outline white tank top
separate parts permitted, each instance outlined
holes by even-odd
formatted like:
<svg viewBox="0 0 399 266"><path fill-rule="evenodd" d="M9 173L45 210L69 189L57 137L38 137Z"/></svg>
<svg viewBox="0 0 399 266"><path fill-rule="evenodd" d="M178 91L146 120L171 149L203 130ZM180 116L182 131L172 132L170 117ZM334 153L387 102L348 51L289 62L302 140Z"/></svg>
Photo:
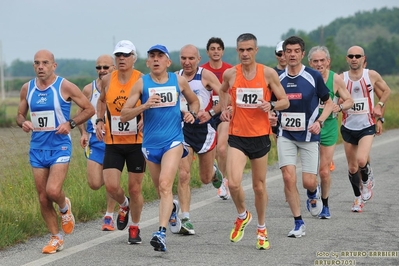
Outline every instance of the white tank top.
<svg viewBox="0 0 399 266"><path fill-rule="evenodd" d="M374 89L370 81L368 69L364 69L362 77L356 81L350 80L348 72L344 72L344 80L346 87L354 101L354 104L352 108L343 113L342 125L351 130L360 130L374 125L375 121L372 115L373 110L374 106Z"/></svg>

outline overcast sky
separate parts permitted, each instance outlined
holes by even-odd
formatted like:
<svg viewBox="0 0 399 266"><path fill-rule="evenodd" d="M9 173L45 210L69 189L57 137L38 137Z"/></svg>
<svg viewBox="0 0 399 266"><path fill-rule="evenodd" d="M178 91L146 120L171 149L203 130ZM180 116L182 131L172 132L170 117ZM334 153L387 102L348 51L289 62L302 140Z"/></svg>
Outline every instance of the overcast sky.
<svg viewBox="0 0 399 266"><path fill-rule="evenodd" d="M150 46L159 43L164 44L171 51L177 51L184 45L190 43L204 49L208 39L213 36L220 37L224 40L225 46L234 47L237 36L245 32L251 32L257 36L259 45L274 46L287 31L292 28L309 32L322 25L327 25L336 18L352 16L359 11L370 11L374 9L399 7L399 0L336 0L332 1L308 0L284 0L280 1L264 0L112 0L70 0L66 1L56 0L0 0L0 41L2 45L3 60L9 65L14 59L32 60L36 50L45 49L52 51L57 59L75 58L95 60L99 55L106 53L112 54L114 46L119 40L126 39L130 40L136 45L139 55L143 57Z"/></svg>

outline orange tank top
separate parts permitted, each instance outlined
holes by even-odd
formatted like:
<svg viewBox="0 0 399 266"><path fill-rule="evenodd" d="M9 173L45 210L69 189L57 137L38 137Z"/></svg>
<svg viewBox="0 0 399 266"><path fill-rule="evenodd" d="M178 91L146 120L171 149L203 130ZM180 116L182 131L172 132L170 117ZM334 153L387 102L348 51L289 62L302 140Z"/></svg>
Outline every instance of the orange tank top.
<svg viewBox="0 0 399 266"><path fill-rule="evenodd" d="M111 75L109 87L105 97L107 106L106 113L105 133L104 142L107 144L138 144L142 143L142 133L137 129L137 124L141 116L140 115L133 119L124 123L120 122L120 113L127 99L134 84L141 76L141 72L134 69L129 80L126 84L121 84L118 79L118 71L116 70L111 73ZM139 100L136 106L140 104Z"/></svg>
<svg viewBox="0 0 399 266"><path fill-rule="evenodd" d="M229 127L229 135L232 135L242 137L257 137L271 134L271 129L268 114L258 108L258 99L262 98L266 101L271 101L271 93L264 75L264 66L260 64L256 64L256 75L252 80L248 80L244 77L241 64L235 66L236 70L236 77L230 93L232 102L233 112Z"/></svg>

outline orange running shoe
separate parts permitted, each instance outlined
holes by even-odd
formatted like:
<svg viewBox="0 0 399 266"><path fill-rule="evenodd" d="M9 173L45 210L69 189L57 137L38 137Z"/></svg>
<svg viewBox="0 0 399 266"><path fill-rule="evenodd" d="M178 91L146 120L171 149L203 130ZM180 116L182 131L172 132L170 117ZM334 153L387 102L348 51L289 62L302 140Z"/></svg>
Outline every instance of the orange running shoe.
<svg viewBox="0 0 399 266"><path fill-rule="evenodd" d="M62 229L63 230L65 234L70 234L73 232L75 223L74 215L72 214L71 207L71 203L69 199L69 198L66 197L65 199L68 206L68 209L66 213L62 213L60 212L61 217L61 221Z"/></svg>
<svg viewBox="0 0 399 266"><path fill-rule="evenodd" d="M330 168L330 170L331 172L335 170L335 166L334 161L331 161Z"/></svg>
<svg viewBox="0 0 399 266"><path fill-rule="evenodd" d="M58 252L56 251L60 251L63 249L63 245L64 241L60 239L56 236L52 236L50 240L46 246L44 248L43 246L42 253L45 254L52 254Z"/></svg>
<svg viewBox="0 0 399 266"><path fill-rule="evenodd" d="M258 229L257 232L257 241L256 248L259 250L265 250L270 249L270 244L268 240L267 233L267 229L263 229L263 230Z"/></svg>
<svg viewBox="0 0 399 266"><path fill-rule="evenodd" d="M103 219L102 231L114 231L115 227L114 226L114 222L112 217L110 216L105 216Z"/></svg>
<svg viewBox="0 0 399 266"><path fill-rule="evenodd" d="M241 240L244 235L244 231L246 226L251 222L252 218L251 212L247 211L247 215L245 219L244 220L240 219L237 217L236 221L235 221L233 229L231 231L230 236L230 240L233 242L237 242Z"/></svg>

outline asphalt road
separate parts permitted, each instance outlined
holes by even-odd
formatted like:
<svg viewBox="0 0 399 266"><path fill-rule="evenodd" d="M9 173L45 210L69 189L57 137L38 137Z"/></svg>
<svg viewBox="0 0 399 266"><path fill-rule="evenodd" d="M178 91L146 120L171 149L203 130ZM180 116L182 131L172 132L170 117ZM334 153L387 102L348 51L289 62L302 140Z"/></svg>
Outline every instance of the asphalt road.
<svg viewBox="0 0 399 266"><path fill-rule="evenodd" d="M195 236L184 236L167 233L167 252L155 252L150 245L151 234L158 229L158 202L145 204L140 225L143 243L138 245L127 245L128 231L101 232L101 220L76 225L74 233L65 237L64 250L52 255L41 255L41 249L48 240L48 236L32 239L28 242L0 252L0 265L52 265L56 266L67 265L187 265L399 265L399 225L398 221L399 205L398 185L399 155L399 130L392 130L375 139L371 155L375 179L374 197L365 206L362 213L351 213L351 207L354 197L347 175L346 161L342 145L338 145L334 157L336 169L332 174L332 187L329 202L332 217L329 221L311 217L305 207L306 193L299 179L298 186L301 196L302 215L307 227L306 236L295 239L286 237L293 226L293 219L283 192L283 184L280 171L276 166L270 167L267 177L267 184L269 199L266 221L271 249L261 251L255 249L256 237L256 214L254 206L254 197L249 173L244 174L243 186L245 190L247 207L254 214L254 219L247 227L244 238L238 243L229 242L229 234L237 214L232 200L224 201L217 198L215 189L210 185L194 190L192 196L191 216L196 232Z"/></svg>

